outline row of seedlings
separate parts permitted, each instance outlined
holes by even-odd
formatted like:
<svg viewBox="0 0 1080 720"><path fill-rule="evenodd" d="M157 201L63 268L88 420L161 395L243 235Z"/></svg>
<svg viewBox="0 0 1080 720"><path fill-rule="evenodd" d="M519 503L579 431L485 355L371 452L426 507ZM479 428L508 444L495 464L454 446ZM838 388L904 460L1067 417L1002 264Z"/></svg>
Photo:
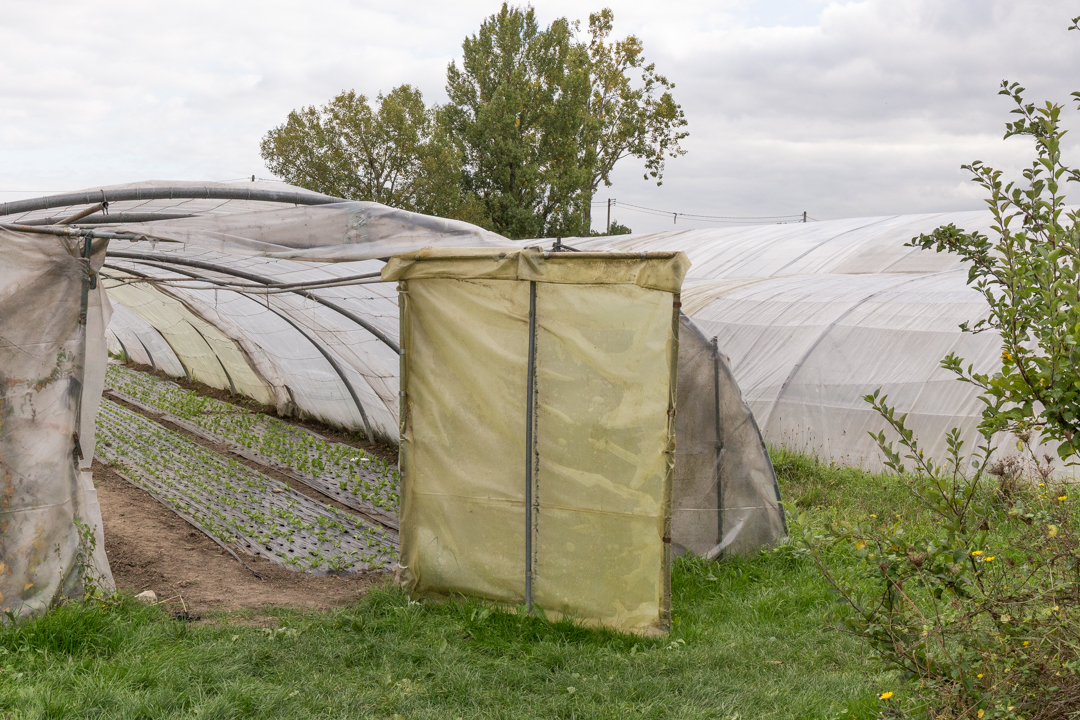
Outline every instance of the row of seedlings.
<svg viewBox="0 0 1080 720"><path fill-rule="evenodd" d="M388 567L397 555L396 533L347 512L322 504L238 462L215 453L118 404L103 399L98 415L97 457L169 507L189 517L218 540L292 568L316 574L357 572Z"/></svg>
<svg viewBox="0 0 1080 720"><path fill-rule="evenodd" d="M206 439L223 444L239 455L281 471L390 528L397 529L398 489L399 474L396 467L356 447L330 441L313 432L269 415L250 411L230 403L206 397L171 382L125 367L112 365L107 369L106 384L113 395L149 412L163 414L164 418Z"/></svg>

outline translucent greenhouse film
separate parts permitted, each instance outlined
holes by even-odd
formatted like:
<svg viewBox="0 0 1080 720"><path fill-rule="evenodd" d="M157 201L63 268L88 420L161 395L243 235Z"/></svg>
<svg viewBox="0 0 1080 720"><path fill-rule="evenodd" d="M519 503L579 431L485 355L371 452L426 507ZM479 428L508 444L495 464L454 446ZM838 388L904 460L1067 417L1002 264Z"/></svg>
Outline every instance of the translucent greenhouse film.
<svg viewBox="0 0 1080 720"><path fill-rule="evenodd" d="M716 338L768 443L815 453L823 458L874 470L882 468L880 455L868 432L882 430L883 422L862 398L879 388L908 419L929 454L944 457L946 430L959 426L969 449L973 446L982 406L974 389L940 367L941 360L952 351L980 371L992 372L1000 365L998 337L992 332L975 335L961 332L958 326L984 318L989 310L981 295L967 286L967 269L955 255L905 246L913 238L950 222L963 230L990 233L990 212L980 211L699 230L564 240L574 248L632 251L682 249L693 262L683 290L683 309L707 336Z"/></svg>
<svg viewBox="0 0 1080 720"><path fill-rule="evenodd" d="M150 183L66 196L64 208L23 208L20 223L41 223L81 209L77 202L136 195L134 199L111 200L109 215L91 214L79 222L120 231L135 241L112 241L102 279L116 308L107 338L112 353L175 377L184 377L249 397L284 414L310 417L397 444L398 311L396 294L377 278L386 252L430 246L515 246L501 237L461 223L405 213L369 203L346 203L291 187L259 183L227 185ZM775 477L752 414L746 408L722 347L709 341L684 316L686 342L680 348L680 406L675 476L673 549L677 553L744 552L776 541L784 532ZM274 201L253 199L258 192L270 193Z"/></svg>

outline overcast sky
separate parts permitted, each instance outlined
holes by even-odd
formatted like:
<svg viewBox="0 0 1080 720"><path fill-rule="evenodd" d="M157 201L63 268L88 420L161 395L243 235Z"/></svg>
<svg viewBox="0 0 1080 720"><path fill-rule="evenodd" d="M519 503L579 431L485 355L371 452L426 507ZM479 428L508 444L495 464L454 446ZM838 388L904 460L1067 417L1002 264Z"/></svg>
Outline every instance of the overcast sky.
<svg viewBox="0 0 1080 720"><path fill-rule="evenodd" d="M1017 80L1029 89L1030 100L1066 102L1080 86L1080 33L1065 30L1080 6L1064 0L718 0L702 2L611 0L617 36L636 34L643 40L647 56L671 79L689 121L686 156L670 162L662 188L644 180L632 159L616 170L614 185L597 196L674 212L734 216L770 216L806 212L818 219L981 208L981 194L959 165L978 158L1014 172L1029 161L1030 144L1021 139L1001 140L1010 104L996 94L1001 79ZM259 139L296 107L323 103L345 88L373 96L405 82L420 88L429 102L443 102L446 65L459 56L462 39L498 8L496 0L418 1L409 3L192 0L180 3L6 0L0 41L0 200L143 179L218 180L269 176L258 154ZM616 209L615 218L639 231L708 225ZM586 21L590 6L562 0L533 3L543 25L562 15ZM1069 137L1068 156L1080 165L1079 133ZM1080 128L1073 103L1068 104L1068 126Z"/></svg>

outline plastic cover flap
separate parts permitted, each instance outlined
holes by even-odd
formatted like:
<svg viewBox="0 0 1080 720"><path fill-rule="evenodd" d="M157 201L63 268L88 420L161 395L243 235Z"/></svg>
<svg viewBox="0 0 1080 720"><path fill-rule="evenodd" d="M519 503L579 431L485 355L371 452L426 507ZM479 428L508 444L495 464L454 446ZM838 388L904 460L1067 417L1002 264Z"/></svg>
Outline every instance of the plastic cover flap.
<svg viewBox="0 0 1080 720"><path fill-rule="evenodd" d="M66 244L58 237L0 231L0 347L0 484L0 610L23 614L41 611L62 597L81 597L84 571L94 572L100 584L108 589L113 584L104 552L100 513L88 470L93 453L93 416L100 393L106 355L104 333L109 305L103 292L87 290L87 324L80 324L83 288L104 257L105 243L96 247L89 265L79 254L77 243ZM76 561L81 544L86 552L89 538L80 538L76 518L92 530L96 547L87 569Z"/></svg>

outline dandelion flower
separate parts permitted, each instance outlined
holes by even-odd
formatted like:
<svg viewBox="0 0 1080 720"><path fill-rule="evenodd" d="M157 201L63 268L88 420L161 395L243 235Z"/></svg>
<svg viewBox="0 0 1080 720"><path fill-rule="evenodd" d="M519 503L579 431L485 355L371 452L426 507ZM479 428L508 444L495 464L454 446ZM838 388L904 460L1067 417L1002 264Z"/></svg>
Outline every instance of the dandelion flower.
<svg viewBox="0 0 1080 720"><path fill-rule="evenodd" d="M985 710L981 709L979 709L977 715L978 718L982 718L985 714Z"/></svg>
<svg viewBox="0 0 1080 720"><path fill-rule="evenodd" d="M995 556L989 556L984 559L984 562L990 562L994 560L995 558Z"/></svg>
<svg viewBox="0 0 1080 720"><path fill-rule="evenodd" d="M983 677L983 674L981 673L977 675L977 678L980 679Z"/></svg>
<svg viewBox="0 0 1080 720"><path fill-rule="evenodd" d="M978 556L983 554L983 551L979 550L977 550L970 553L974 556Z"/></svg>
<svg viewBox="0 0 1080 720"><path fill-rule="evenodd" d="M876 514L871 514L870 517L875 518L877 517Z"/></svg>
<svg viewBox="0 0 1080 720"><path fill-rule="evenodd" d="M1067 500L1067 496L1068 495L1058 496L1058 500L1063 502Z"/></svg>
<svg viewBox="0 0 1080 720"><path fill-rule="evenodd" d="M1029 645L1030 643L1030 641L1024 641L1023 644L1025 647Z"/></svg>
<svg viewBox="0 0 1080 720"><path fill-rule="evenodd" d="M892 691L888 691L883 693L879 696L879 699L883 700L887 700L891 698L892 697L894 693Z"/></svg>

